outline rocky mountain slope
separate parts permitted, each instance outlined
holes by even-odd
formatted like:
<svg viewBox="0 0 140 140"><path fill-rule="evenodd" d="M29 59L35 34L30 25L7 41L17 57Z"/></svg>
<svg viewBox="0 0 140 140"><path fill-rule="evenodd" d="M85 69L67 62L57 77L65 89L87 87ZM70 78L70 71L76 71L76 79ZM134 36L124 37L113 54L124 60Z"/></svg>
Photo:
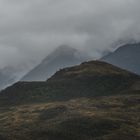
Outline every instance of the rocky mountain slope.
<svg viewBox="0 0 140 140"><path fill-rule="evenodd" d="M140 58L140 43L135 43L133 44L127 44L120 47L115 51L111 53L110 53L101 59L102 60L117 66L122 68L133 72L133 73L140 74L140 60L139 62Z"/></svg>

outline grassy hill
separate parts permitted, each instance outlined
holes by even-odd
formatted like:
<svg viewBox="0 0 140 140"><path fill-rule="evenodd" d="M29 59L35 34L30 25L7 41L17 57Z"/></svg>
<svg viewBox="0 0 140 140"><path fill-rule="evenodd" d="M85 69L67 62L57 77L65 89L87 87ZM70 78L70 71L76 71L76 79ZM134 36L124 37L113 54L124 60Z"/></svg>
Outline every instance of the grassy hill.
<svg viewBox="0 0 140 140"><path fill-rule="evenodd" d="M7 140L126 140L138 140L140 137L140 103L140 78L139 76L106 63L98 61L90 61L77 66L63 69L59 71L46 82L19 82L1 92L0 97L0 139Z"/></svg>
<svg viewBox="0 0 140 140"><path fill-rule="evenodd" d="M63 69L55 73L50 79L45 82L19 82L1 92L0 101L0 105L4 104L9 105L13 104L14 105L18 104L42 102L50 101L65 100L82 97L89 97L102 96L120 94L124 94L129 91L127 90L133 90L134 85L140 81L140 76L134 74L119 68L107 63L98 61L90 61L77 66Z"/></svg>
<svg viewBox="0 0 140 140"><path fill-rule="evenodd" d="M140 103L140 95L128 95L120 96L120 95L105 97L87 98L83 98L75 99L67 101L60 101L47 103L40 103L24 105L10 107L6 108L7 107L0 108L0 134L3 140L80 140L127 140L138 140L140 137L140 111L139 113L140 106L139 101Z"/></svg>

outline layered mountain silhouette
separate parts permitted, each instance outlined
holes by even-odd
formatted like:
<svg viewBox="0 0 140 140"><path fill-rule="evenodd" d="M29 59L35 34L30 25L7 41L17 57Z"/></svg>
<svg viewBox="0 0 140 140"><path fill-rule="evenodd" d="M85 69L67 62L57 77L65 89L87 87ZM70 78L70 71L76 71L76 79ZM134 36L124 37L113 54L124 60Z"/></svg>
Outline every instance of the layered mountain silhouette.
<svg viewBox="0 0 140 140"><path fill-rule="evenodd" d="M26 75L20 80L23 81L44 81L54 74L57 71L62 68L75 65L87 60L87 57L83 56L79 51L66 45L63 45L59 47L42 61L40 64L33 69Z"/></svg>
<svg viewBox="0 0 140 140"><path fill-rule="evenodd" d="M140 93L140 76L114 66L105 62L95 61L88 62L85 62L80 65L62 69L57 72L50 78L46 81L42 82L19 82L4 90L0 94L0 138L6 140L92 140L90 139L99 140L138 140L140 127L139 123Z"/></svg>
<svg viewBox="0 0 140 140"><path fill-rule="evenodd" d="M140 76L135 73L130 72L113 65L103 61L92 61L84 62L79 65L79 63L87 59L80 54L77 50L66 46L62 46L57 49L45 59L43 60L41 64L34 69L25 76L22 81L16 83L0 92L0 139L7 140L80 140L89 140L93 139L98 140L135 140L140 139L139 132L140 128L139 119L140 111L139 113L140 103ZM129 54L131 50L132 44L129 46L124 46L118 49L120 56L125 53ZM138 43L135 47L139 50ZM126 47L129 51L125 51ZM123 53L120 52L124 49Z"/></svg>
<svg viewBox="0 0 140 140"><path fill-rule="evenodd" d="M0 69L0 90L2 90L9 86L10 86L21 79L26 72L27 74L28 68L27 68L28 66L24 64L21 65L13 66L7 66L3 68Z"/></svg>
<svg viewBox="0 0 140 140"><path fill-rule="evenodd" d="M131 71L135 73L140 74L140 43L135 43L131 44L127 44L120 47L115 51L111 53L110 53L101 59L102 60L117 66L127 70Z"/></svg>
<svg viewBox="0 0 140 140"><path fill-rule="evenodd" d="M132 73L114 66L105 62L95 61L91 61L89 62L85 62L80 65L68 68L65 68L57 72L50 78L47 81L43 82L19 82L9 87L3 91L2 90L0 98L1 97L3 96L2 101L1 99L1 103L12 104L24 103L31 102L46 101L44 102L51 100L51 101L58 100L67 100L75 98L88 97L102 96L109 95L113 95L117 94L124 93L127 91L131 90L132 87L138 88L140 84L136 84L140 79L138 75ZM4 97L5 100L3 100Z"/></svg>
<svg viewBox="0 0 140 140"><path fill-rule="evenodd" d="M17 77L12 73L14 73L13 70L14 72L13 68L9 67L4 67L6 68L0 69L0 90L1 90L10 85L11 84L12 84L16 81Z"/></svg>

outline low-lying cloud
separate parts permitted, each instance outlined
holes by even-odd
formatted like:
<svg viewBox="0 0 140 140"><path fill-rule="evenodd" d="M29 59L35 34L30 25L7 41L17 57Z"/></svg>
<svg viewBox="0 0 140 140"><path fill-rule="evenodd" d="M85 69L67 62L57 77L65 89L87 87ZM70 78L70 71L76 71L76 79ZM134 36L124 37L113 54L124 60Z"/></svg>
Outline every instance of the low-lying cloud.
<svg viewBox="0 0 140 140"><path fill-rule="evenodd" d="M62 44L69 44L74 47L84 50L86 54L87 53L95 58L99 58L103 52L112 49L113 44L117 44L118 41L122 41L135 39L135 40L139 41L140 35L140 0L75 0L0 0L0 63L0 68L2 68L9 65L14 66L26 65L30 68L38 63L48 54L55 48Z"/></svg>

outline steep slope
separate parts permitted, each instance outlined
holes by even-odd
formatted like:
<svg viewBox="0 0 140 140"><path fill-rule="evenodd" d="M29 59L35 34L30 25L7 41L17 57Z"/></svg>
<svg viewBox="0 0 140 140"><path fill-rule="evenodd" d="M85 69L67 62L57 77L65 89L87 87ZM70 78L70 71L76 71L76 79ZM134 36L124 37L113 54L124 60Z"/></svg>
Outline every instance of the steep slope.
<svg viewBox="0 0 140 140"><path fill-rule="evenodd" d="M13 70L14 72L13 68L9 67L4 67L6 68L0 69L0 90L1 90L12 84L16 81L17 77L12 73L14 73Z"/></svg>
<svg viewBox="0 0 140 140"><path fill-rule="evenodd" d="M127 44L123 46L122 46L116 50L116 51L109 54L101 59L102 60L117 66L133 72L134 73L140 74L140 43L136 43L138 44Z"/></svg>
<svg viewBox="0 0 140 140"><path fill-rule="evenodd" d="M62 68L75 65L81 63L81 62L86 60L88 58L81 56L81 55L79 51L75 49L65 45L58 47L57 49L48 56L37 66L21 79L21 81L44 81L51 76L57 71L61 68Z"/></svg>
<svg viewBox="0 0 140 140"><path fill-rule="evenodd" d="M9 79L11 78L9 77L8 76L3 74L4 73L0 73L0 90L4 88L5 88L5 86L9 85L9 83L13 82L13 79Z"/></svg>
<svg viewBox="0 0 140 140"><path fill-rule="evenodd" d="M25 103L44 102L48 101L67 100L75 98L84 97L91 97L100 96L120 94L124 94L133 88L139 87L139 82L140 78L139 76L119 68L107 63L98 61L91 61L89 62L85 62L80 65L68 68L63 69L57 72L49 79L45 82L21 82L17 83L12 86L1 92L0 101L1 105L6 103L6 105L11 104L21 104ZM133 86L136 85L137 83L137 86Z"/></svg>
<svg viewBox="0 0 140 140"><path fill-rule="evenodd" d="M14 66L15 65L12 65L6 66L0 69L0 90L2 90L18 81L23 77L24 74L25 76L25 72L26 74L30 66L26 65L28 64L23 63L22 64L18 64Z"/></svg>

